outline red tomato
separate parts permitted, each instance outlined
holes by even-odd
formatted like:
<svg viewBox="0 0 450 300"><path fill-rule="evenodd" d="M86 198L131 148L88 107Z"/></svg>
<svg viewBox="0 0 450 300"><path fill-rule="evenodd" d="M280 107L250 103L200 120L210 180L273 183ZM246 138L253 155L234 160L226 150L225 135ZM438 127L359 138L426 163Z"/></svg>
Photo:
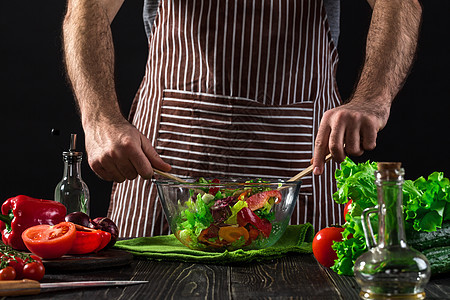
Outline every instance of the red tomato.
<svg viewBox="0 0 450 300"><path fill-rule="evenodd" d="M24 278L22 276L24 266L24 262L20 257L16 256L17 257L9 257L7 260L7 265L13 267L15 270L16 274L15 279L20 279Z"/></svg>
<svg viewBox="0 0 450 300"><path fill-rule="evenodd" d="M8 266L0 270L0 280L14 280L16 277L16 273L15 269L11 266Z"/></svg>
<svg viewBox="0 0 450 300"><path fill-rule="evenodd" d="M39 257L35 255L30 255L30 258L41 263L42 263L42 259ZM27 259L26 261L28 262L32 260Z"/></svg>
<svg viewBox="0 0 450 300"><path fill-rule="evenodd" d="M343 241L342 233L344 230L344 228L338 227L328 227L319 231L315 236L312 243L312 247L313 253L317 261L321 264L326 267L330 267L334 265L334 260L338 258L335 252L331 247L334 241Z"/></svg>
<svg viewBox="0 0 450 300"><path fill-rule="evenodd" d="M351 209L352 200L349 200L346 204L344 208L344 220L346 220L346 216L349 210L350 209Z"/></svg>
<svg viewBox="0 0 450 300"><path fill-rule="evenodd" d="M45 268L43 264L40 262L36 261L34 262L28 263L24 265L23 272L23 278L39 281L44 277L45 273Z"/></svg>
<svg viewBox="0 0 450 300"><path fill-rule="evenodd" d="M61 257L71 249L76 237L76 228L74 224L70 222L62 222L54 226L48 225L36 225L25 230L22 234L22 238L29 251L45 259L52 259Z"/></svg>

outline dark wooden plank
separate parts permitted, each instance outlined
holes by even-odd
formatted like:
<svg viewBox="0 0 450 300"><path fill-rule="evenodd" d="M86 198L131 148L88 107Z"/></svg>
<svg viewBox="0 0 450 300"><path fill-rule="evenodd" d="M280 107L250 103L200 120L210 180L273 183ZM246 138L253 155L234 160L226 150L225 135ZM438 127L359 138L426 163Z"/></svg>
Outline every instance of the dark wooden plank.
<svg viewBox="0 0 450 300"><path fill-rule="evenodd" d="M433 300L433 299L437 300L450 299L450 274L446 274L438 277L432 277L430 281L425 288L426 298L427 299Z"/></svg>
<svg viewBox="0 0 450 300"><path fill-rule="evenodd" d="M148 280L151 282L138 292L140 297L151 297L149 299L230 299L229 287L230 283L227 274L227 267L219 265L211 265L169 262L152 262L140 261L137 265L134 280Z"/></svg>
<svg viewBox="0 0 450 300"><path fill-rule="evenodd" d="M338 290L340 296L344 299L360 299L359 294L360 289L353 276L349 276L339 275L330 269L320 266L327 274L331 280Z"/></svg>
<svg viewBox="0 0 450 300"><path fill-rule="evenodd" d="M322 298L331 299L343 299L325 271L321 269L312 255L292 255L269 262L254 263L231 267L231 293L234 299L318 299Z"/></svg>
<svg viewBox="0 0 450 300"><path fill-rule="evenodd" d="M47 274L42 282L76 281L85 280L148 280L149 283L135 286L106 288L91 288L45 293L33 297L33 299L54 299L58 300L95 299L197 299L230 299L229 289L230 285L228 273L229 267L224 266L169 262L156 262L141 260L136 260L128 266L94 271L73 272L52 272ZM12 299L29 299L29 297L15 297Z"/></svg>
<svg viewBox="0 0 450 300"><path fill-rule="evenodd" d="M359 288L352 276L340 276L329 269L321 267L316 261L312 255L293 255L267 262L227 265L209 265L173 262L156 262L136 259L129 265L105 269L67 272L51 270L47 272L42 282L50 282L92 280L149 280L148 284L124 287L102 288L88 288L75 290L46 293L30 297L15 297L10 299L54 299L58 300L97 299L234 299L358 299ZM450 291L450 275L432 278L426 289L427 299L449 299Z"/></svg>

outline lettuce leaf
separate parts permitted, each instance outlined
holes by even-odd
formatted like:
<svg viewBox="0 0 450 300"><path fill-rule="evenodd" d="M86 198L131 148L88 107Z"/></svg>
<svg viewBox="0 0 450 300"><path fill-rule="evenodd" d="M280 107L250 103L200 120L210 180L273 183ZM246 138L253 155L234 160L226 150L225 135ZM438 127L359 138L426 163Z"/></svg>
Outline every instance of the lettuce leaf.
<svg viewBox="0 0 450 300"><path fill-rule="evenodd" d="M344 241L333 243L333 247L336 251L338 257L332 269L340 275L353 275L353 266L356 258L367 250L364 233L361 222L361 214L364 209L377 205L378 199L374 173L377 168L377 163L369 161L357 164L353 162L350 158L346 158L341 164L341 168L337 170L335 174L338 189L332 197L336 202L341 204L352 200L352 205L346 220L343 233ZM420 177L414 181L406 180L403 185L403 210L406 233L413 231L433 232L442 227L442 223L450 220L450 180L441 172L434 172L426 178ZM377 233L377 214L371 216L372 227L376 236Z"/></svg>
<svg viewBox="0 0 450 300"><path fill-rule="evenodd" d="M202 230L207 228L213 222L213 218L208 205L202 200L202 196L198 193L196 201L193 201L192 198L185 202L184 205L178 204L181 212L176 222L177 226L177 230L182 230L186 229L190 230L195 237L198 237Z"/></svg>

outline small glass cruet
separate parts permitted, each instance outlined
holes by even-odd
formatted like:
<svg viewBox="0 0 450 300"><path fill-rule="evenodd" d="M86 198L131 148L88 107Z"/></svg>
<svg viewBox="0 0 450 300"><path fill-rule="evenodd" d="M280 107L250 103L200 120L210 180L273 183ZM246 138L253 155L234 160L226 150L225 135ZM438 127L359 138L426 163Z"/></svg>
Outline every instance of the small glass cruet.
<svg viewBox="0 0 450 300"><path fill-rule="evenodd" d="M364 210L362 216L362 222L367 244L369 250L357 258L354 268L355 278L361 289L360 295L362 299L425 299L424 289L430 277L430 264L424 255L408 246L406 241L402 208L402 188L404 180L404 171L401 167L401 163L381 162L375 172L378 198L378 206ZM378 220L377 243L371 223L370 215L378 212Z"/></svg>
<svg viewBox="0 0 450 300"><path fill-rule="evenodd" d="M74 212L83 212L89 215L90 208L89 191L88 187L81 177L81 164L83 153L76 150L76 134L71 134L70 146L69 150L62 153L64 164L63 178L56 186L54 195L55 199L53 200L60 202L66 206L67 210L67 214Z"/></svg>

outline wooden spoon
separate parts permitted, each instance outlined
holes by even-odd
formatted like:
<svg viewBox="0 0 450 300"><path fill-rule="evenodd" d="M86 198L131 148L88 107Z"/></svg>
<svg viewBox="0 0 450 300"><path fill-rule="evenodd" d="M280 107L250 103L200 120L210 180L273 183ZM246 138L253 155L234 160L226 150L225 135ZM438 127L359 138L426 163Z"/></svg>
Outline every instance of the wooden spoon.
<svg viewBox="0 0 450 300"><path fill-rule="evenodd" d="M295 181L296 181L312 173L313 169L313 165L311 165L299 173L288 180L288 182ZM331 154L328 154L325 159L325 162L327 162L332 158Z"/></svg>
<svg viewBox="0 0 450 300"><path fill-rule="evenodd" d="M157 169L153 169L154 172L160 175L178 182L183 183L188 183L188 182L178 177L168 173L161 171Z"/></svg>

